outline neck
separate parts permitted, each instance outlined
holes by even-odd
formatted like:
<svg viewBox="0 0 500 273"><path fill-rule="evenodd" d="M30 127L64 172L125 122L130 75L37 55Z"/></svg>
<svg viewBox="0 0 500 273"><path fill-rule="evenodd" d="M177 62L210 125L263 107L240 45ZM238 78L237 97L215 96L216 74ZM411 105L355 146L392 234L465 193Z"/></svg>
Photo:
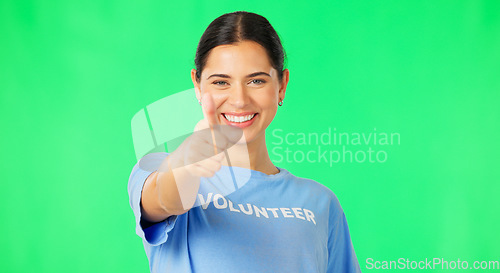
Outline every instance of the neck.
<svg viewBox="0 0 500 273"><path fill-rule="evenodd" d="M265 138L265 133L264 133L254 139L253 141L241 144L236 144L232 146L227 150L230 160L231 166L246 168L264 173L268 175L275 174L279 172L270 159L267 148ZM222 164L228 166L227 161Z"/></svg>

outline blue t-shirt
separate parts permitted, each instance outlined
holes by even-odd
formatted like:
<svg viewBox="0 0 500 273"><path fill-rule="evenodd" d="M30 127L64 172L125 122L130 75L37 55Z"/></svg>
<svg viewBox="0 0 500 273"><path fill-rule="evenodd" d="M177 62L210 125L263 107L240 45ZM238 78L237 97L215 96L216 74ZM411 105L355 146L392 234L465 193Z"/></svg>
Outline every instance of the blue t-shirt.
<svg viewBox="0 0 500 273"><path fill-rule="evenodd" d="M149 262L151 272L200 273L207 272L222 273L247 272L328 273L337 272L342 273L361 272L352 244L345 215L335 194L327 187L313 180L296 177L285 169L278 167L279 173L272 175L244 168L223 166L212 178L202 178L194 207L182 215L174 215L159 223L143 228L141 220L141 193L146 178L152 173L151 169L141 168L139 162L133 168L128 184L130 203L136 217L136 232L143 240L144 246ZM154 160L162 161L168 154L156 152Z"/></svg>

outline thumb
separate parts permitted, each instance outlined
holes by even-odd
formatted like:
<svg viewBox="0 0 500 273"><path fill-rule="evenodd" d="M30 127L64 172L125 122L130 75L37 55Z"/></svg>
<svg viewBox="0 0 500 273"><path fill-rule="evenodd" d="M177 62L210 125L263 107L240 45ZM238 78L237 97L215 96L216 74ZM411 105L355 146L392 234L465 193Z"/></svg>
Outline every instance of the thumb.
<svg viewBox="0 0 500 273"><path fill-rule="evenodd" d="M218 124L217 119L217 117L215 109L215 103L212 97L209 93L206 93L202 95L202 106L204 117L208 122L209 123L209 127L213 127L213 126Z"/></svg>
<svg viewBox="0 0 500 273"><path fill-rule="evenodd" d="M209 93L204 93L202 96L202 106L204 117L207 122L211 132L213 144L214 152L214 154L218 154L217 153L216 141L214 131L214 126L217 125L217 118L215 108L215 104L212 97Z"/></svg>

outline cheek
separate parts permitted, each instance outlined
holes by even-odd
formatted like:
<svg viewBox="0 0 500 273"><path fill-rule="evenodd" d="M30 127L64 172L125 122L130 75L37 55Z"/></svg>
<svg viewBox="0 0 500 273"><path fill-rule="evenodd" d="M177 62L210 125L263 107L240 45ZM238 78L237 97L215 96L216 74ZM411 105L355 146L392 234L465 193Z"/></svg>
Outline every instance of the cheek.
<svg viewBox="0 0 500 273"><path fill-rule="evenodd" d="M264 92L259 93L258 96L257 101L262 102L260 103L263 108L273 109L275 105L277 105L278 96L277 92L273 89L269 88L271 89L265 90L261 90Z"/></svg>
<svg viewBox="0 0 500 273"><path fill-rule="evenodd" d="M214 101L216 108L218 108L227 100L228 96L229 95L225 93L221 93L213 92L212 95L212 97Z"/></svg>
<svg viewBox="0 0 500 273"><path fill-rule="evenodd" d="M205 93L210 93L214 101L216 108L219 108L228 97L228 93L226 92L220 92L222 91L217 89L209 83L205 83L207 84L202 84L200 87L202 94Z"/></svg>

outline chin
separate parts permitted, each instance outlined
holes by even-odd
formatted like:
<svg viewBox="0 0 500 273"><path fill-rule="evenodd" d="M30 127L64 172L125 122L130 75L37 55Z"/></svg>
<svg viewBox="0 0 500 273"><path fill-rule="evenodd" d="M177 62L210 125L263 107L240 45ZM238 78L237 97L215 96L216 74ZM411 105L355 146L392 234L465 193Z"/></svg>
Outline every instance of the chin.
<svg viewBox="0 0 500 273"><path fill-rule="evenodd" d="M244 132L241 137L238 141L234 143L235 145L248 144L253 142L258 137L254 135L250 136L247 137Z"/></svg>

